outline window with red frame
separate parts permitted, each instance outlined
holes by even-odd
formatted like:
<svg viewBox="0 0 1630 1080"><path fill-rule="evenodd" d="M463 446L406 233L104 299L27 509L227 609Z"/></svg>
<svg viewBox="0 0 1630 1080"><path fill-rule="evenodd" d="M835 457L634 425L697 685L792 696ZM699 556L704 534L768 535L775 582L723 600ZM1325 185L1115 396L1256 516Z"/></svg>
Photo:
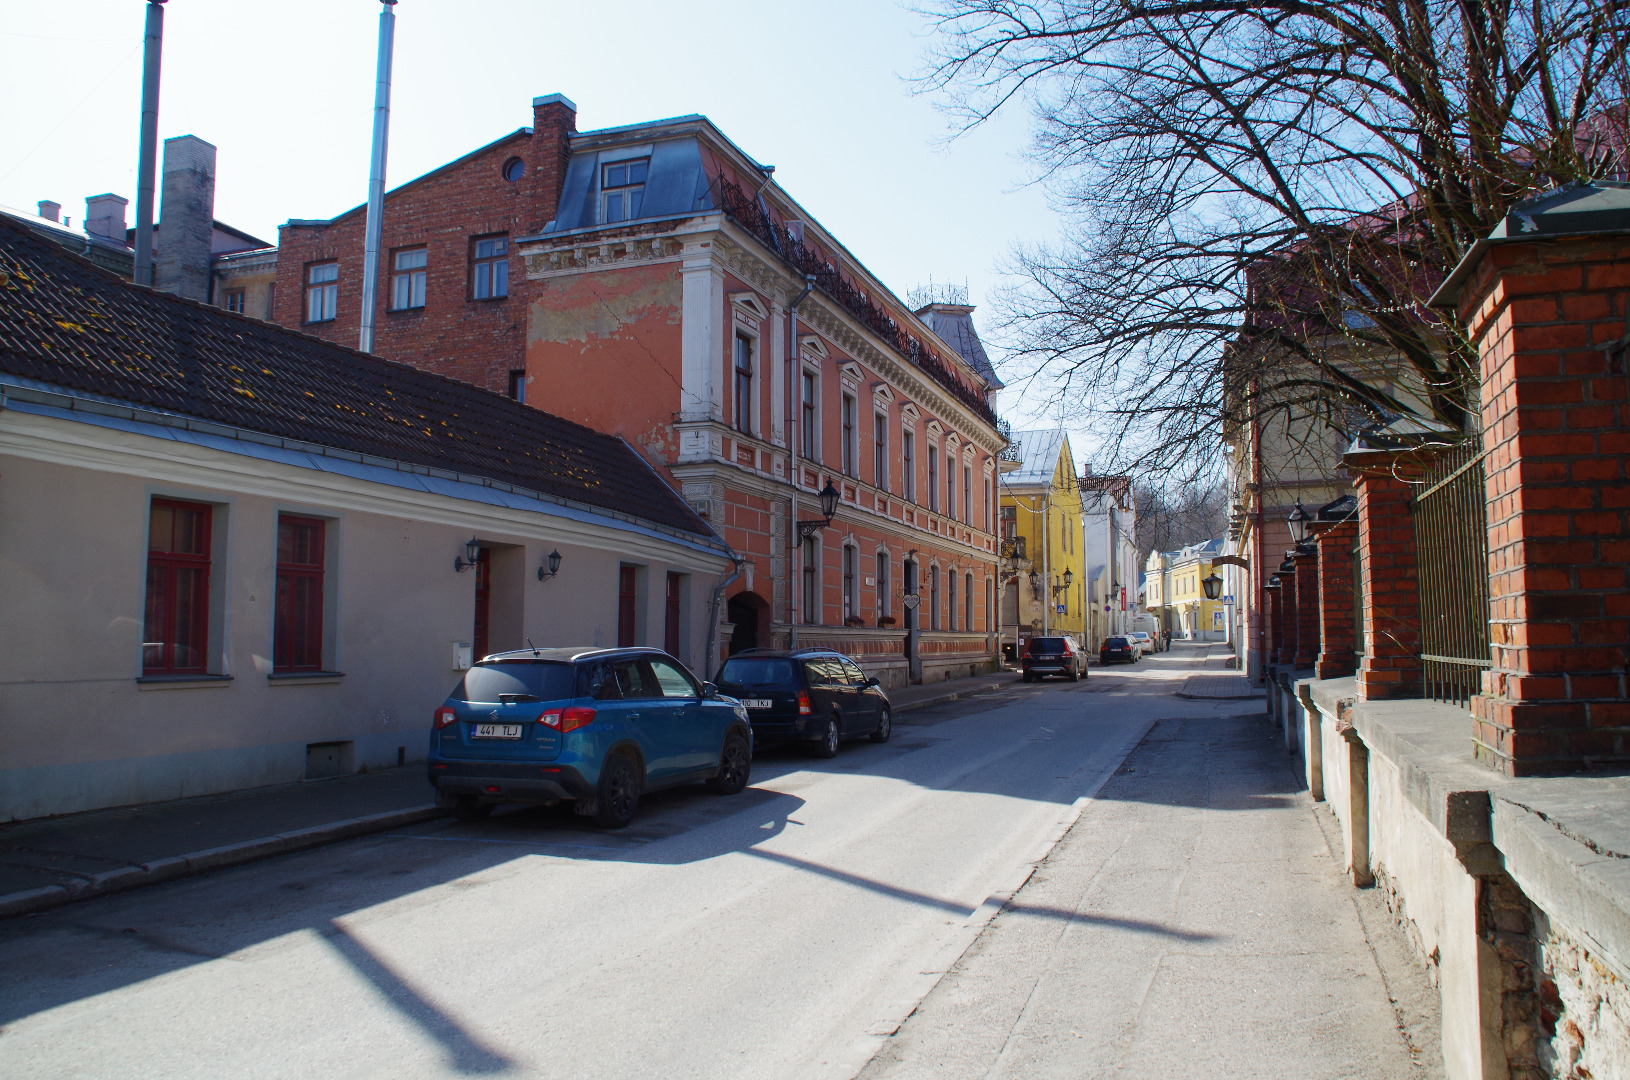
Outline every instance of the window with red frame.
<svg viewBox="0 0 1630 1080"><path fill-rule="evenodd" d="M274 617L273 670L277 673L315 672L323 670L323 607L325 547L325 522L320 519L282 515L278 522L275 610Z"/></svg>
<svg viewBox="0 0 1630 1080"><path fill-rule="evenodd" d="M157 498L151 504L143 654L143 675L204 674L207 670L208 613L212 506Z"/></svg>

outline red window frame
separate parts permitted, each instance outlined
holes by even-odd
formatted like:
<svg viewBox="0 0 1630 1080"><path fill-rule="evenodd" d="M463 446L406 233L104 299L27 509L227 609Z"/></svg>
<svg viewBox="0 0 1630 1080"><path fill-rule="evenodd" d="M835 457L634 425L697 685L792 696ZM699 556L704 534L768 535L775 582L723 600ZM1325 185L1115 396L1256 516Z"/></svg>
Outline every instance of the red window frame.
<svg viewBox="0 0 1630 1080"><path fill-rule="evenodd" d="M278 522L273 651L273 673L317 672L323 670L324 622L324 580L326 565L326 522L321 519L280 514Z"/></svg>
<svg viewBox="0 0 1630 1080"><path fill-rule="evenodd" d="M143 672L144 676L202 674L208 671L208 624L212 505L167 499L153 499L150 508L145 617L143 641ZM196 515L190 540L177 527L185 514ZM176 550L178 542L190 550Z"/></svg>

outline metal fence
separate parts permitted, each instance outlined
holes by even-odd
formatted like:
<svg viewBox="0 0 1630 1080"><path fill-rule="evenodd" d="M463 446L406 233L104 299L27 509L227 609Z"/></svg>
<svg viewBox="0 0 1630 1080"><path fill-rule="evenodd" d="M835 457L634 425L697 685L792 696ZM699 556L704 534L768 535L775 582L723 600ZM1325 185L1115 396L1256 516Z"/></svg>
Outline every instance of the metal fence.
<svg viewBox="0 0 1630 1080"><path fill-rule="evenodd" d="M1449 451L1431 467L1411 505L1416 544L1421 625L1421 651L1426 697L1465 705L1480 688L1480 673L1490 666L1487 527L1483 458L1480 440L1473 439Z"/></svg>

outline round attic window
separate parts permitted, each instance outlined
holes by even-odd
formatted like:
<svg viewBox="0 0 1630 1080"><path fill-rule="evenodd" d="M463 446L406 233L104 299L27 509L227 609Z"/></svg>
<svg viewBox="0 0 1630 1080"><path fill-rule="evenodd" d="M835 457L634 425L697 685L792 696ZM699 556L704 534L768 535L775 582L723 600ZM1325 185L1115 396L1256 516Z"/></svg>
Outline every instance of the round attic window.
<svg viewBox="0 0 1630 1080"><path fill-rule="evenodd" d="M524 175L525 166L523 160L517 157L512 157L503 164L501 174L505 180L513 183L519 181Z"/></svg>

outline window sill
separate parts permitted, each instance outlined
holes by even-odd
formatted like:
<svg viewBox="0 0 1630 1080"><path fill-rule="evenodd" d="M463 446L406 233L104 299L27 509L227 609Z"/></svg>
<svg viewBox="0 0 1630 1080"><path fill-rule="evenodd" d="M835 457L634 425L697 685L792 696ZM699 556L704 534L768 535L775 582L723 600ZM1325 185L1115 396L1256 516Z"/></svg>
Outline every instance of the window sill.
<svg viewBox="0 0 1630 1080"><path fill-rule="evenodd" d="M335 318L316 320L309 320L302 323L301 326L313 326L324 325L328 323L337 321L337 317Z"/></svg>
<svg viewBox="0 0 1630 1080"><path fill-rule="evenodd" d="M392 308L386 310L387 316L406 315L422 313L426 310L427 305L418 305L418 306L403 308Z"/></svg>
<svg viewBox="0 0 1630 1080"><path fill-rule="evenodd" d="M488 303L499 302L509 299L509 294L503 294L505 295L486 297L470 297L468 302L473 303Z"/></svg>
<svg viewBox="0 0 1630 1080"><path fill-rule="evenodd" d="M169 675L141 676L136 679L139 690L149 690L223 687L234 681L234 677L229 675L204 675Z"/></svg>
<svg viewBox="0 0 1630 1080"><path fill-rule="evenodd" d="M334 671L321 671L319 672L302 672L272 673L267 676L268 683L273 685L282 684L330 684L342 682L345 673Z"/></svg>

